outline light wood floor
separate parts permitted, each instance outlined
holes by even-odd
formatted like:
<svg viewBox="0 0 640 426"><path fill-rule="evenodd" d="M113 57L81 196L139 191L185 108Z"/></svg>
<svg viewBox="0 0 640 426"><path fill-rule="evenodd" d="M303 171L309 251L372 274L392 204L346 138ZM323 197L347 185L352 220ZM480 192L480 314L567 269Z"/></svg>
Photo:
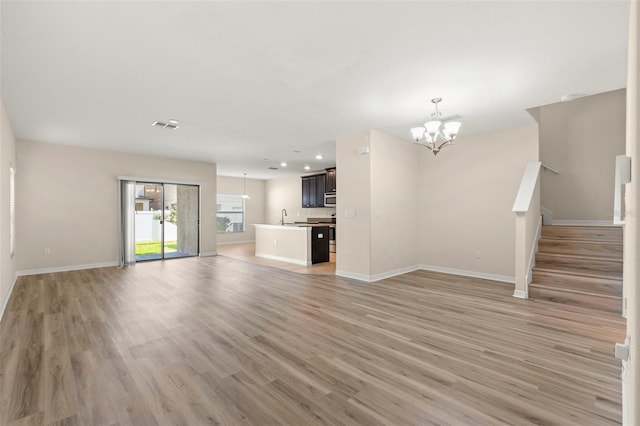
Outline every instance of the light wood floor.
<svg viewBox="0 0 640 426"><path fill-rule="evenodd" d="M514 299L511 285L421 271L370 284L329 276L303 275L219 256L141 263L129 268L110 268L20 277L0 326L0 425L11 425L270 425L363 424L419 425L432 424L471 425L507 424L606 425L621 422L620 366L613 356L613 342L624 340L624 321L615 315L547 302Z"/></svg>
<svg viewBox="0 0 640 426"><path fill-rule="evenodd" d="M335 253L330 253L330 262L326 262L305 266L255 256L255 243L242 243L238 244L226 244L217 246L217 253L220 255L246 261L257 264L294 272L302 274L325 275L334 275L336 268L336 257Z"/></svg>

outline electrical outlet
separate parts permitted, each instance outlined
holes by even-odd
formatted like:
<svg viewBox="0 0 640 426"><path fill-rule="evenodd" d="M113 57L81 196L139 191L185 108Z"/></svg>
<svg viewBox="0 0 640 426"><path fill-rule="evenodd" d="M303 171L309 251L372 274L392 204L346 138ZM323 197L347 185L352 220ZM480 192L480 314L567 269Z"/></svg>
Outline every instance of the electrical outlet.
<svg viewBox="0 0 640 426"><path fill-rule="evenodd" d="M480 251L478 250L476 250L475 254L475 258L478 259L480 259L481 255Z"/></svg>
<svg viewBox="0 0 640 426"><path fill-rule="evenodd" d="M43 255L47 256L51 255L51 249L49 248L44 248L43 251Z"/></svg>

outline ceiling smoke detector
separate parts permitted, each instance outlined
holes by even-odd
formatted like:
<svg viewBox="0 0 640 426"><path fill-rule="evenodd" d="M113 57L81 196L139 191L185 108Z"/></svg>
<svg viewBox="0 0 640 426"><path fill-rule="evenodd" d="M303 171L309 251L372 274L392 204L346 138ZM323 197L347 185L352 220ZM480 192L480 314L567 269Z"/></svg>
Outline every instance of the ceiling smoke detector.
<svg viewBox="0 0 640 426"><path fill-rule="evenodd" d="M161 121L155 121L152 125L152 126L161 127L166 129L175 130L179 128L179 123L178 121L174 119L169 120L165 122Z"/></svg>

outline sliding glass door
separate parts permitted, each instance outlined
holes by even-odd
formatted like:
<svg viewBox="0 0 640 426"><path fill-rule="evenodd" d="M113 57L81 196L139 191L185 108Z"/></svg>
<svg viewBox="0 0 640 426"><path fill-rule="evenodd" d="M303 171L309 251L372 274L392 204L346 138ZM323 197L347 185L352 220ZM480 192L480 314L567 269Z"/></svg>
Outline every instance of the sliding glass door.
<svg viewBox="0 0 640 426"><path fill-rule="evenodd" d="M144 260L161 259L163 256L162 246L164 237L163 232L163 212L162 208L163 202L163 185L156 183L148 183L136 182L135 189L135 245L136 261Z"/></svg>
<svg viewBox="0 0 640 426"><path fill-rule="evenodd" d="M198 254L199 193L199 187L192 185L164 184L165 203L164 216L164 257L168 258L190 256L194 256Z"/></svg>
<svg viewBox="0 0 640 426"><path fill-rule="evenodd" d="M134 223L135 245L135 258L138 261L182 257L198 255L199 205L199 186L164 183L135 182L135 219Z"/></svg>

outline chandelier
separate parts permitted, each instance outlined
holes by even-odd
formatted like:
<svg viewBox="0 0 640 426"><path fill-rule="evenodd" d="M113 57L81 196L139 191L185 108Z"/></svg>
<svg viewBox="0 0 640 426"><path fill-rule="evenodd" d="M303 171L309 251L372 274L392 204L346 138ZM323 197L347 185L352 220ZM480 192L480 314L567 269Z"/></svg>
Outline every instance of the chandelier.
<svg viewBox="0 0 640 426"><path fill-rule="evenodd" d="M451 144L456 137L462 124L456 121L450 121L446 122L442 126L441 113L438 108L438 104L442 101L442 98L435 98L430 101L435 105L435 110L431 115L431 120L426 122L424 127L416 127L411 129L411 133L415 142L427 148L432 151L434 155L438 154L442 148Z"/></svg>

